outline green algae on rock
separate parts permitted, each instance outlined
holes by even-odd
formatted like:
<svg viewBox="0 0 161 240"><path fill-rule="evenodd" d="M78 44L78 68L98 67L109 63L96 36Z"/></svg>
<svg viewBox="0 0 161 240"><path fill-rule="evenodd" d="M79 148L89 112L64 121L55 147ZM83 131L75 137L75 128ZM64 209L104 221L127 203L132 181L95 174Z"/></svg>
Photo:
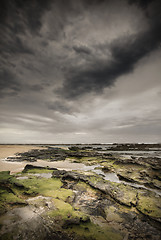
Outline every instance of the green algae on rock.
<svg viewBox="0 0 161 240"><path fill-rule="evenodd" d="M24 205L23 206L27 204L21 194L22 189L22 187L24 191L24 189L26 188L21 185L21 187L17 185L14 184L16 180L15 177L10 175L10 172L0 172L0 209L0 214L6 213L5 212L9 209L10 209L14 206L20 205Z"/></svg>
<svg viewBox="0 0 161 240"><path fill-rule="evenodd" d="M5 223L1 217L0 222L3 230L2 239L7 236L12 238L14 233L16 240L25 239L42 239L58 239L81 240L98 240L127 239L129 235L129 239L150 239L159 240L161 235L159 230L157 229L157 225L151 224L151 220L156 220L159 225L160 221L160 196L147 190L127 185L123 183L115 183L110 181L104 180L102 176L89 171L88 172L78 171L69 171L40 167L36 167L28 165L21 174L11 176L8 172L0 173L2 186L1 191L2 209L6 201L5 195L9 200L7 204L6 211L14 215L16 211L20 213L24 216L23 212L28 211L28 216L35 216L29 220L22 222L23 229L19 226L19 222L14 218L15 223L10 230L4 227ZM126 176L130 176L130 172L134 170L131 176L138 180L141 176L143 182L147 177L147 182L155 174L147 168L144 172L142 167L123 163L118 161L117 163L110 159L109 161L97 156L95 158L90 152L90 164L96 162L107 168L111 171L119 172ZM25 203L28 207L14 208L19 199ZM32 224L30 230L31 234L26 230L29 223ZM44 174L48 174L53 177L45 178ZM88 157L84 156L84 162L88 161ZM80 156L88 154L79 152ZM7 218L8 215L3 214L2 217ZM71 155L77 153L69 151ZM140 169L141 174L136 172ZM130 166L129 170L126 166ZM13 232L17 229L17 233Z"/></svg>
<svg viewBox="0 0 161 240"><path fill-rule="evenodd" d="M48 212L48 216L52 217L56 217L59 216L64 221L66 221L62 223L65 224L77 224L75 223L79 224L80 222L84 222L89 221L89 217L87 215L80 211L76 210L68 203L63 201L64 200L58 199L53 199L54 204L55 208L54 210Z"/></svg>
<svg viewBox="0 0 161 240"><path fill-rule="evenodd" d="M160 222L161 224L161 201L160 197L155 194L153 194L147 191L140 191L138 194L138 199L136 208L142 213L155 220Z"/></svg>
<svg viewBox="0 0 161 240"><path fill-rule="evenodd" d="M112 229L111 227L107 227L103 228L97 225L90 222L82 224L78 225L75 225L71 226L71 227L68 231L77 233L79 237L79 239L83 239L94 240L94 239L101 240L122 240L123 238L123 236L118 232L117 234L116 230Z"/></svg>

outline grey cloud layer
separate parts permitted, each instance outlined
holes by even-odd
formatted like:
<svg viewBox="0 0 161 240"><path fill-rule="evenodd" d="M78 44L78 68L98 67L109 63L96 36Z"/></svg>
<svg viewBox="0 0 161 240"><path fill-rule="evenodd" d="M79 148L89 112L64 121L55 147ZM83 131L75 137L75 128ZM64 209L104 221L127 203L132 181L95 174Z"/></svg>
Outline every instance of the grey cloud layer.
<svg viewBox="0 0 161 240"><path fill-rule="evenodd" d="M128 73L134 69L136 63L147 54L159 46L161 39L161 34L160 30L161 26L159 9L161 9L158 1L137 1L136 4L143 8L142 12L148 24L148 29L134 34L130 34L126 33L122 36L115 37L112 42L101 43L99 37L95 43L90 43L92 47L82 44L76 44L68 41L75 37L66 37L67 28L71 28L81 21L78 16L83 17L85 11L91 15L89 19L96 18L93 13L97 13L97 7L101 6L107 10L107 16L113 7L117 5L118 1L92 1L64 1L29 1L25 2L13 0L2 1L2 21L1 42L2 56L6 58L13 63L12 56L16 55L19 59L21 54L25 59L27 55L33 55L33 57L38 54L37 58L42 58L42 61L46 61L45 65L56 59L61 62L62 68L57 70L62 74L63 85L58 92L63 98L63 96L69 99L73 99L86 93L94 91L100 93L106 87L113 86L118 77L124 74ZM10 68L8 73L1 72L1 77L2 81L1 86L5 88L5 84L12 89L13 85L12 68ZM44 47L48 48L53 40L53 57L42 55ZM39 51L32 47L32 40L28 37L38 38ZM72 52L72 48L76 56L69 57ZM55 45L56 40L60 41L60 46ZM4 74L9 76L5 81ZM98 9L98 19L101 14ZM38 66L40 72L41 74L41 66ZM18 81L21 82L21 79L17 76ZM133 6L135 1L130 1ZM26 36L28 31L31 35ZM37 85L39 90L42 87ZM126 1L122 1L127 5ZM95 50L92 51L91 47ZM47 60L43 59L44 56ZM66 44L66 50L64 47ZM86 28L85 26L80 26Z"/></svg>
<svg viewBox="0 0 161 240"><path fill-rule="evenodd" d="M122 97L122 96L117 84L121 82L120 78L130 75L129 81L139 84L138 75L135 80L135 71L142 60L161 48L161 4L159 0L125 0L121 1L103 0L44 0L3 0L0 4L0 54L1 67L0 70L0 96L2 112L4 116L1 120L5 127L12 128L12 122L15 128L27 129L51 133L69 133L78 132L81 127L86 132L91 131L91 136L96 132L103 135L100 125L106 129L108 121L108 116L101 113L99 121L95 115L103 105ZM40 116L45 115L53 121L35 126L38 121L32 120L26 116L34 114ZM117 106L115 111L119 113L110 118L114 123L116 128L116 132L123 132L117 127L126 119L128 123L129 117L125 110L124 117L120 117L119 123L114 119L120 115ZM123 86L126 90L127 81L122 81ZM133 130L139 121L137 117L133 128ZM115 134L115 130L111 130L111 134ZM147 83L151 81L149 77ZM9 115L4 114L8 111ZM20 116L17 119L15 115ZM159 76L159 72L155 75ZM129 110L129 115L132 114Z"/></svg>
<svg viewBox="0 0 161 240"><path fill-rule="evenodd" d="M71 99L79 96L90 91L100 92L106 87L112 86L118 77L122 75L130 72L134 70L135 65L140 59L159 47L161 43L161 19L161 15L159 11L158 13L158 5L155 6L156 8L152 5L152 9L146 9L144 14L148 15L147 22L148 20L149 28L147 31L135 34L124 36L114 40L111 44L105 44L100 48L104 51L108 50L111 54L111 59L108 60L108 56L106 59L97 59L97 55L94 56L90 65L82 69L76 66L69 70L66 81L65 81L63 90L62 90L66 97ZM79 53L92 54L88 49L83 47L77 48L75 46L74 50ZM99 48L101 46L95 46L95 48ZM160 3L159 7L161 7Z"/></svg>

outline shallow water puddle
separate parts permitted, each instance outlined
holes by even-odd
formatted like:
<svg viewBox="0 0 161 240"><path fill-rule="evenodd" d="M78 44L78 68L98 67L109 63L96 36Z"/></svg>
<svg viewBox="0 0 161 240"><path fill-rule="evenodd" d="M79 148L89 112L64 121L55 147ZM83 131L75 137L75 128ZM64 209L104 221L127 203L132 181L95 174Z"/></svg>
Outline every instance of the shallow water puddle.
<svg viewBox="0 0 161 240"><path fill-rule="evenodd" d="M52 177L52 173L28 173L29 176L34 176L43 178L47 178L48 179ZM16 177L16 178L21 180L28 179L28 176L18 176L20 177Z"/></svg>
<svg viewBox="0 0 161 240"><path fill-rule="evenodd" d="M47 178L48 179L52 177L52 173L35 173L31 174L31 172L29 175L37 176L38 177Z"/></svg>
<svg viewBox="0 0 161 240"><path fill-rule="evenodd" d="M101 176L106 180L117 183L122 183L126 185L129 185L135 188L139 188L137 189L141 188L151 191L159 195L161 195L161 191L159 190L154 189L143 186L145 185L134 183L132 183L120 180L116 173L113 172L105 173L100 169L95 169L96 167L93 169L91 169L91 171ZM100 166L98 165L96 166L98 167ZM93 167L91 166L90 166L91 168ZM95 166L97 165L93 165Z"/></svg>
<svg viewBox="0 0 161 240"><path fill-rule="evenodd" d="M19 177L15 177L19 180L23 180L28 179L28 176L21 176Z"/></svg>
<svg viewBox="0 0 161 240"><path fill-rule="evenodd" d="M104 179L107 180L118 183L121 182L118 177L116 173L106 173Z"/></svg>
<svg viewBox="0 0 161 240"><path fill-rule="evenodd" d="M16 162L12 163L4 161L8 166L11 164L14 166L13 171L11 169L11 173L16 173L16 172L20 171L20 168L19 167L21 166L25 167L27 164L31 164L35 166L40 166L47 167L56 168L60 170L73 171L71 170L86 171L91 171L99 175L104 179L109 181L118 183L122 183L126 185L129 185L136 188L143 188L151 191L160 195L161 195L161 191L159 190L154 189L143 186L145 185L140 184L132 183L120 180L117 175L117 174L113 172L105 173L101 170L102 166L98 164L93 165L91 166L87 166L82 163L75 163L71 162L68 160L52 162L50 162L43 160L37 160L37 162L31 162L33 163L27 162ZM34 175L39 177L50 178L51 178L52 174L53 173L35 173ZM17 177L20 179L26 179L25 176L23 177ZM16 166L18 167L16 170ZM21 172L23 169L22 167Z"/></svg>

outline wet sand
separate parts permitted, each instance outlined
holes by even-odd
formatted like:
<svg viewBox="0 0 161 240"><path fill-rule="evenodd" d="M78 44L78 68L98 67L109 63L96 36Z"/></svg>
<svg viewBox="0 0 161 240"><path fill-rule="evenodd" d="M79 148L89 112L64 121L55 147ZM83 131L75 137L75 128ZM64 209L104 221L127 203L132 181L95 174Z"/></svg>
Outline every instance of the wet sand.
<svg viewBox="0 0 161 240"><path fill-rule="evenodd" d="M32 145L0 145L0 159L3 159L9 156L12 156L16 154L16 153L20 153L28 151L32 149L43 149L46 147L42 147L37 145L36 146Z"/></svg>
<svg viewBox="0 0 161 240"><path fill-rule="evenodd" d="M0 145L0 171L10 171L12 175L13 174L19 172L21 172L27 164L31 164L37 166L41 166L45 167L50 166L48 167L53 167L66 170L84 170L85 165L80 163L71 163L70 160L61 161L51 162L46 161L42 160L38 160L35 162L29 163L31 162L26 161L20 162L15 162L5 161L5 157L6 158L10 156L15 156L15 154L19 152L20 153L28 151L32 149L42 149L46 147L42 147L30 145Z"/></svg>
<svg viewBox="0 0 161 240"><path fill-rule="evenodd" d="M27 163L28 162L10 162L4 161L4 159L10 156L15 156L16 153L20 153L28 151L32 149L41 149L45 148L45 147L29 145L0 145L0 171L5 171L18 172L22 170L24 170L23 169Z"/></svg>

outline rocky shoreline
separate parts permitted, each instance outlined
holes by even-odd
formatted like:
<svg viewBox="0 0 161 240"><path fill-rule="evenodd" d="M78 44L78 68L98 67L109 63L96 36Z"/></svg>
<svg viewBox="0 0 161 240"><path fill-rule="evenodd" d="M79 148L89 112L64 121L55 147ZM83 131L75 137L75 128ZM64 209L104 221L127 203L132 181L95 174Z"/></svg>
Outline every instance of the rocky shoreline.
<svg viewBox="0 0 161 240"><path fill-rule="evenodd" d="M82 240L89 239L110 240L114 239L131 240L135 240L148 239L157 240L161 239L161 165L160 158L153 156L136 156L126 157L108 152L103 153L97 149L84 149L77 147L66 150L58 148L38 149L20 154L13 158L8 158L7 161L26 161L30 162L21 173L10 175L10 172L0 172L0 181L1 185L0 190L0 238L3 239L53 239ZM74 163L82 163L87 167L86 171L77 170L71 171L61 170L56 168L36 166L30 164L38 159L42 159L48 162L58 161L67 159ZM117 181L107 180L111 173L119 179Z"/></svg>

